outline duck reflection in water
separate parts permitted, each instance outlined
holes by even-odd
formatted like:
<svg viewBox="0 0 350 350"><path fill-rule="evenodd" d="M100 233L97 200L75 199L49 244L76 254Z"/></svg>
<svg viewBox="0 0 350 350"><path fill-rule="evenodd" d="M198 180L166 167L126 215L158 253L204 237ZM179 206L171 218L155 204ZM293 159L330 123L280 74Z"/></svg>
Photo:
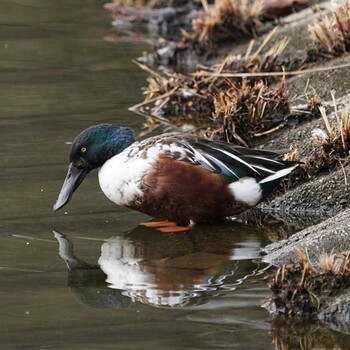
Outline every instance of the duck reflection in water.
<svg viewBox="0 0 350 350"><path fill-rule="evenodd" d="M162 235L142 232L148 228L138 227L131 231L106 240L102 245L98 265L91 265L76 256L73 250L73 245L67 237L57 231L53 232L59 244L59 254L66 264L69 272L68 284L81 301L91 307L116 308L126 307L132 302L139 302L159 307L180 307L191 306L208 302L212 296L226 290L233 290L248 275L252 274L251 265L244 263L244 259L252 259L258 257L260 244L255 233L239 232L229 233L227 224L224 232L216 231L176 235ZM242 264L238 267L240 259Z"/></svg>

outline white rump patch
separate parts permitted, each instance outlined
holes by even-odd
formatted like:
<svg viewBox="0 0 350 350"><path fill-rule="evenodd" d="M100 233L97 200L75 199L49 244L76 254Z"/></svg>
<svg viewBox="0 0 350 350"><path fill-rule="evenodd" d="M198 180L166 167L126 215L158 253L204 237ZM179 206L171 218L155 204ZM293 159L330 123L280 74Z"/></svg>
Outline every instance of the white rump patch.
<svg viewBox="0 0 350 350"><path fill-rule="evenodd" d="M255 206L259 202L262 197L262 192L260 186L254 178L249 177L245 177L235 182L230 184L229 187L236 200L240 201L250 206Z"/></svg>

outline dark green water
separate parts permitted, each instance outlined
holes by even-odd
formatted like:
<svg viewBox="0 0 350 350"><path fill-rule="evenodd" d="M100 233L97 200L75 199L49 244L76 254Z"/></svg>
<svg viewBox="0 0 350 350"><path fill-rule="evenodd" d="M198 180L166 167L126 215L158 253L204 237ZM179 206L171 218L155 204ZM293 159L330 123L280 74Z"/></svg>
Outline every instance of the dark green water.
<svg viewBox="0 0 350 350"><path fill-rule="evenodd" d="M220 225L200 227L189 233L169 235L138 226L140 221L147 219L144 215L117 207L105 198L98 186L96 174L90 175L76 193L72 202L59 213L52 213L52 207L64 179L68 160L69 142L85 127L102 122L113 122L134 127L138 132L144 120L126 109L142 100L141 87L146 85L144 74L130 61L148 46L137 41L113 43L102 40L110 31L110 19L103 13L101 1L58 1L28 0L8 1L0 0L0 135L1 139L0 210L0 349L42 348L71 349L264 349L282 348L284 325L275 327L266 311L259 304L270 294L263 279L265 266L259 263L259 248L267 242L267 234L278 235L282 225L226 223ZM301 336L295 331L297 345Z"/></svg>

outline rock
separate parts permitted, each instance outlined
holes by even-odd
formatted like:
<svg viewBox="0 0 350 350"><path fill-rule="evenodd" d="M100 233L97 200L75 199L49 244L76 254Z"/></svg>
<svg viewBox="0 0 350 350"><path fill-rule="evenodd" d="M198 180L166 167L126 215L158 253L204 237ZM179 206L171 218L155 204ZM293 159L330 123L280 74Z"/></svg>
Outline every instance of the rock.
<svg viewBox="0 0 350 350"><path fill-rule="evenodd" d="M297 247L307 253L312 263L316 262L321 254L326 253L333 253L335 254L350 251L350 209L348 209L324 221L319 224L303 230L282 241L273 243L267 246L263 249L263 253L267 255L263 256L263 261L276 265L286 264L292 261L297 261L298 259L295 249Z"/></svg>

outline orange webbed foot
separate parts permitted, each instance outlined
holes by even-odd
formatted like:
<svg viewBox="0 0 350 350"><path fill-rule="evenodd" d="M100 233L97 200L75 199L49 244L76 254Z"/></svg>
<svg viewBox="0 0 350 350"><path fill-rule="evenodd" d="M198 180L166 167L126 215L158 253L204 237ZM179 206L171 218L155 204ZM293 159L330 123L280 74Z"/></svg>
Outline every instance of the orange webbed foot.
<svg viewBox="0 0 350 350"><path fill-rule="evenodd" d="M156 228L163 227L172 226L176 226L176 223L171 221L166 220L164 221L152 221L140 223L140 225L142 225L148 227L152 227Z"/></svg>
<svg viewBox="0 0 350 350"><path fill-rule="evenodd" d="M182 232L188 231L194 228L195 224L191 222L189 225L185 226L180 226L176 225L158 228L159 231L167 233Z"/></svg>

